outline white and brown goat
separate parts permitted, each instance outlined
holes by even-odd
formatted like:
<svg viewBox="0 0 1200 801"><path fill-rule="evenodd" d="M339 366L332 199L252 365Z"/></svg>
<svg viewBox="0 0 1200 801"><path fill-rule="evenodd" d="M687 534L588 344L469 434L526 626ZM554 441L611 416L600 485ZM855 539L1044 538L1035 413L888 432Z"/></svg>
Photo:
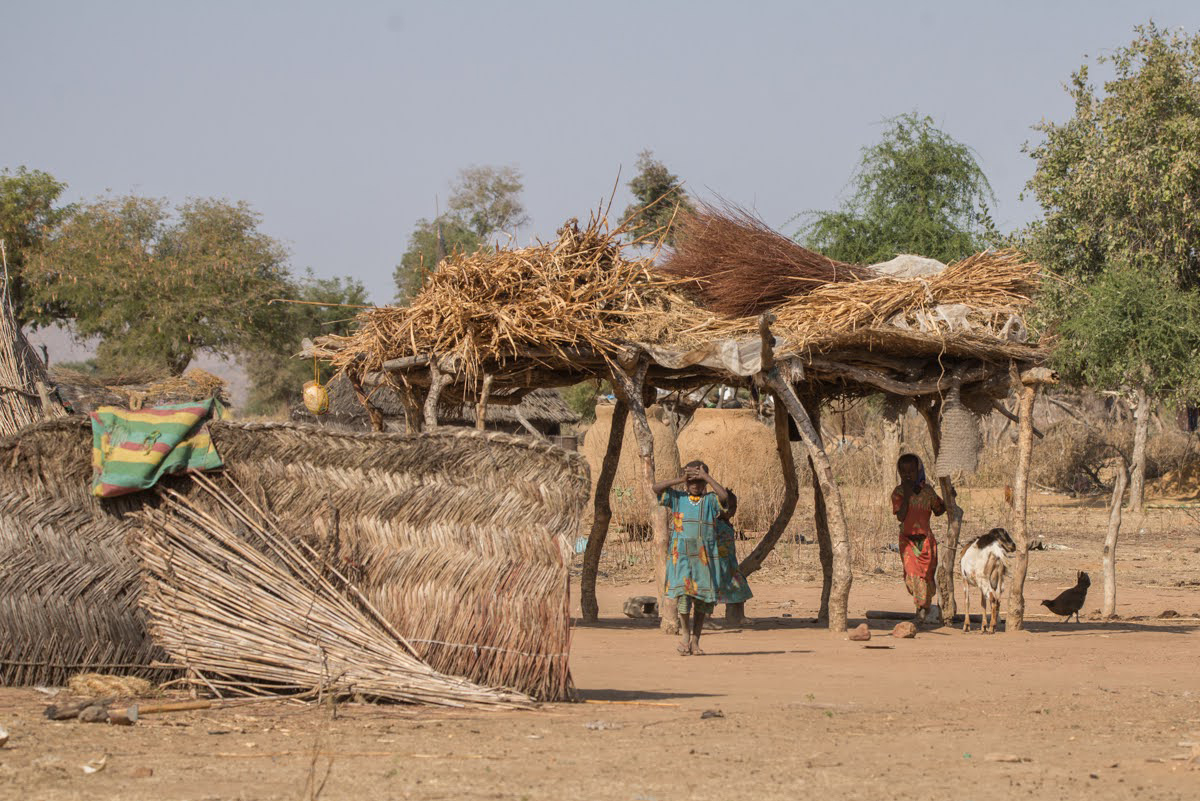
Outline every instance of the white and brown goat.
<svg viewBox="0 0 1200 801"><path fill-rule="evenodd" d="M1005 528L994 528L973 542L963 553L961 560L961 572L964 582L965 606L963 631L970 631L970 586L979 588L983 609L983 620L982 631L994 633L997 629L999 618L1000 599L1008 567L1008 558L1016 549L1016 545Z"/></svg>

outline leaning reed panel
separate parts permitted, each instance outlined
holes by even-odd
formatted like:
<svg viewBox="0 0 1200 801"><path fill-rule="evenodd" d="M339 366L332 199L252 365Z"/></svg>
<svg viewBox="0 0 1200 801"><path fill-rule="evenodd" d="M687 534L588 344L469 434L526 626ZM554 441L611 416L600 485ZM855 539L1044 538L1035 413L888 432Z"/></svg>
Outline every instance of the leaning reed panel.
<svg viewBox="0 0 1200 801"><path fill-rule="evenodd" d="M8 686L36 684L61 685L78 672L109 672L130 674L161 682L176 672L151 666L167 656L147 635L144 612L136 606L141 587L138 564L125 538L136 527L128 513L145 502L133 497L102 502L90 495L91 463L91 430L86 417L73 417L32 425L15 437L0 439L0 683Z"/></svg>
<svg viewBox="0 0 1200 801"><path fill-rule="evenodd" d="M542 700L564 700L572 696L569 668L569 543L576 533L591 485L582 456L527 439L498 433L446 429L419 435L334 433L298 425L218 423L212 426L213 438L227 462L229 474L280 519L281 530L296 532L318 552L327 554L357 582L372 603L434 669L484 685L510 687Z"/></svg>
<svg viewBox="0 0 1200 801"><path fill-rule="evenodd" d="M140 603L148 612L153 636L174 658L209 681L249 695L317 691L402 702L478 708L529 707L531 699L517 692L489 689L433 670L416 656L411 646L363 602L359 590L321 562L319 555L280 529L278 521L252 501L233 482L194 477L202 492L190 499L166 490L161 508L145 510L137 549L145 571L146 586Z"/></svg>

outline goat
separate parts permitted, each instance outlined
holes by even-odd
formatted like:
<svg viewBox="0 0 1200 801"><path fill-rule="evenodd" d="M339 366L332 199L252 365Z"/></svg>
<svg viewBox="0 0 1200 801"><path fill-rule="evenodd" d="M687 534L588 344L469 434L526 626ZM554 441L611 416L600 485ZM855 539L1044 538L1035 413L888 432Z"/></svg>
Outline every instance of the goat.
<svg viewBox="0 0 1200 801"><path fill-rule="evenodd" d="M1016 545L1005 528L994 528L977 539L964 551L961 561L961 572L964 582L964 593L966 598L963 630L970 632L970 586L979 588L983 609L982 632L994 633L998 627L1000 599L1007 570L1007 557L1016 551Z"/></svg>

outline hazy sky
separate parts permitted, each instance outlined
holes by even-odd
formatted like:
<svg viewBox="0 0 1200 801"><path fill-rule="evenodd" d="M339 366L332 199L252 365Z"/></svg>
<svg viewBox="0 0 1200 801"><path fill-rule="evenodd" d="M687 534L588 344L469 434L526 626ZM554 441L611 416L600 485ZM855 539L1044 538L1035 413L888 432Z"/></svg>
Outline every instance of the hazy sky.
<svg viewBox="0 0 1200 801"><path fill-rule="evenodd" d="M0 73L7 116L0 130L0 166L42 168L70 185L68 199L90 198L107 191L167 197L216 196L248 201L263 217L263 229L290 247L293 269L359 277L379 304L393 297L392 273L417 217L431 217L459 168L470 164L515 164L525 176L524 199L532 220L517 239L548 238L567 216L584 216L608 196L620 168L628 181L637 152L650 148L698 194L752 206L771 224L790 233L796 212L836 206L863 147L878 140L884 118L916 109L975 151L997 194L996 220L1004 230L1024 224L1037 210L1018 196L1033 167L1020 145L1034 137L1031 124L1069 117L1071 105L1062 85L1084 60L1132 40L1134 25L1153 19L1161 26L1200 30L1200 2L651 2L211 2L24 2L6 3ZM614 206L623 209L630 198L623 185Z"/></svg>

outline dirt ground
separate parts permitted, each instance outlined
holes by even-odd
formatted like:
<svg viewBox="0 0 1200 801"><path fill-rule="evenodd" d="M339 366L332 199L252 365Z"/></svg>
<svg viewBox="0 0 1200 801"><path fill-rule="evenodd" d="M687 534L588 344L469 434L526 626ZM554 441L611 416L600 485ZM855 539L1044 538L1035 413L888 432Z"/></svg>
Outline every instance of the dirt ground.
<svg viewBox="0 0 1200 801"><path fill-rule="evenodd" d="M750 625L706 633L703 656L682 658L652 624L619 615L623 599L651 588L612 571L600 589L602 623L575 629L571 666L583 703L549 705L533 712L489 713L346 704L334 708L273 703L145 718L132 728L47 721L41 714L48 698L32 688L0 689L0 723L11 735L0 753L0 799L357 799L617 799L639 801L724 797L859 799L1194 799L1200 797L1200 523L1197 509L1159 508L1127 521L1120 548L1119 621L1085 620L1100 604L1099 552L1107 513L1102 503L1039 496L1033 516L1052 549L1031 553L1028 631L990 636L929 627L910 640L888 637L892 624L873 620L870 643L851 642L812 623L820 584L793 580L773 583L767 571L756 583ZM854 624L870 609L908 610L896 555L861 564L850 600ZM1082 568L1094 581L1080 625L1042 616L1037 600L1058 594ZM815 556L796 545L798 567L781 575L804 575ZM88 775L81 766L102 759L103 769Z"/></svg>

